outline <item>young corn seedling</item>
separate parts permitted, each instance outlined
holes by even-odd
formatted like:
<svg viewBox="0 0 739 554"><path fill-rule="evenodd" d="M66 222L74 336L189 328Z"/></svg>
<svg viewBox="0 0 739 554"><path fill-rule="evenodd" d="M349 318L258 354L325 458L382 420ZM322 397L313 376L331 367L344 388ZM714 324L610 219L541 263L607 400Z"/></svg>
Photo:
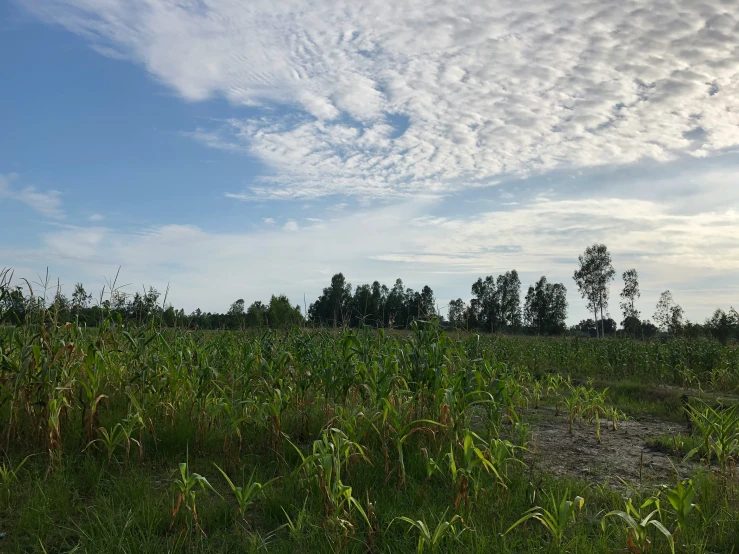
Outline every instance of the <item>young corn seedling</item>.
<svg viewBox="0 0 739 554"><path fill-rule="evenodd" d="M620 421L626 421L626 415L617 408L613 406L607 406L605 409L605 417L611 420L612 426L612 431L618 431Z"/></svg>
<svg viewBox="0 0 739 554"><path fill-rule="evenodd" d="M534 398L534 408L539 410L541 399L545 391L545 386L543 382L538 380L533 382L531 389L532 394Z"/></svg>
<svg viewBox="0 0 739 554"><path fill-rule="evenodd" d="M304 536L306 531L308 514L306 509L307 497L306 498L303 505L294 520L287 513L284 508L281 508L286 518L287 522L285 524L289 532L291 538L295 544L299 544L299 542Z"/></svg>
<svg viewBox="0 0 739 554"><path fill-rule="evenodd" d="M406 470L404 460L404 446L408 439L416 433L435 434L431 426L442 427L441 423L427 419L420 419L409 421L411 412L413 407L409 404L406 410L402 411L397 408L389 401L385 399L382 414L382 423L384 431L384 438L394 444L398 457L398 466L397 466L399 482L401 486L405 485L406 475Z"/></svg>
<svg viewBox="0 0 739 554"><path fill-rule="evenodd" d="M700 511L699 505L693 503L693 499L695 498L697 491L692 479L678 480L676 488L671 488L665 485L662 489L674 511L677 518L678 529L682 530L684 534L688 528L687 519L689 514L695 509Z"/></svg>
<svg viewBox="0 0 739 554"><path fill-rule="evenodd" d="M615 510L608 513L604 516L601 522L601 528L605 531L607 518L612 517L620 518L626 525L627 529L627 547L630 552L634 553L645 554L653 546L649 537L650 528L653 528L664 536L668 541L672 554L675 553L673 534L659 521L654 516L660 512L659 504L656 504L658 508L643 517L640 513L633 505L632 499L629 499L625 506L625 511ZM643 509L652 504L655 504L655 499L651 498L640 507Z"/></svg>
<svg viewBox="0 0 739 554"><path fill-rule="evenodd" d="M132 442L137 445L139 452L139 460L143 459L143 448L140 440L133 437L134 432L139 429L143 429L144 425L143 419L137 414L132 414L122 421L118 423L109 431L105 428L101 426L98 430L100 437L88 443L87 448L96 443L102 444L107 454L107 463L110 463L116 450L120 447L123 447L125 456L124 458L126 467L129 463L130 457L130 447Z"/></svg>
<svg viewBox="0 0 739 554"><path fill-rule="evenodd" d="M248 529L249 525L246 519L246 512L250 506L254 503L259 496L263 494L263 489L276 480L275 478L262 484L254 480L254 471L251 475L245 486L236 486L224 471L215 462L214 465L223 476L227 482L233 493L238 505L235 516L236 520L241 519Z"/></svg>
<svg viewBox="0 0 739 554"><path fill-rule="evenodd" d="M332 428L323 431L321 439L314 441L311 455L305 457L296 445L288 440L298 453L301 458L302 462L298 469L303 471L308 485L318 492L323 499L326 519L323 525L341 530L346 536L354 527L351 521L352 512L357 511L370 528L371 526L368 516L362 506L352 495L352 487L346 485L342 482L341 475L342 466L346 465L352 457L359 456L368 461L360 445L348 440L345 434L338 429Z"/></svg>
<svg viewBox="0 0 739 554"><path fill-rule="evenodd" d="M530 509L517 521L509 527L505 534L507 534L515 528L531 519L539 521L549 534L556 545L560 548L568 524L576 519L577 512L582 510L584 503L584 498L580 496L576 496L573 500L569 500L569 491L566 491L559 502L553 494L546 494L549 501L550 510L540 506L536 506Z"/></svg>
<svg viewBox="0 0 739 554"><path fill-rule="evenodd" d="M457 525L457 522L461 520L460 516L455 514L449 521L445 519L446 511L441 517L435 528L432 531L424 520L414 520L405 516L401 516L392 520L388 528L398 521L408 524L408 532L415 530L418 534L418 539L416 553L421 554L427 551L434 552L438 552L446 540L451 539L459 541L461 535L466 528L462 525Z"/></svg>
<svg viewBox="0 0 739 554"><path fill-rule="evenodd" d="M479 489L479 476L482 471L493 474L498 482L503 488L507 488L504 480L496 466L500 459L491 457L490 450L490 445L473 432L466 430L462 445L462 455L458 462L454 454L454 444L450 445L450 450L448 454L449 465L452 481L459 489L454 503L455 511L462 505L469 508L470 485L472 484L475 496ZM474 444L475 439L483 446L484 451ZM495 445L503 444L502 440ZM504 460L512 459L511 455Z"/></svg>
<svg viewBox="0 0 739 554"><path fill-rule="evenodd" d="M61 429L61 414L64 409L70 406L69 402L64 394L63 389L59 389L54 396L51 397L48 402L48 441L49 463L47 471L47 475L51 472L56 465L60 462L62 454Z"/></svg>
<svg viewBox="0 0 739 554"><path fill-rule="evenodd" d="M569 416L569 433L574 435L574 424L581 410L581 395L579 387L572 390L570 395L565 398L563 403L567 409Z"/></svg>
<svg viewBox="0 0 739 554"><path fill-rule="evenodd" d="M0 490L4 491L5 501L10 502L10 487L18 478L18 474L24 465L34 454L27 456L14 467L9 461L4 461L0 467Z"/></svg>
<svg viewBox="0 0 739 554"><path fill-rule="evenodd" d="M601 444L601 427L600 416L606 414L605 401L605 397L608 389L606 389L599 393L592 389L585 392L583 415L587 416L590 424L594 419L596 423L596 434L598 443Z"/></svg>
<svg viewBox="0 0 739 554"><path fill-rule="evenodd" d="M547 381L546 392L547 396L553 395L555 399L555 415L559 415L560 411L561 401L560 389L564 380L561 374L553 374L548 377Z"/></svg>
<svg viewBox="0 0 739 554"><path fill-rule="evenodd" d="M204 536L206 535L200 524L197 512L197 496L198 488L204 491L209 489L218 495L217 491L212 487L206 478L197 473L192 473L189 471L188 462L180 463L178 467L179 475L172 483L172 488L175 498L171 515L170 531L172 530L177 516L183 505L190 512L194 528Z"/></svg>

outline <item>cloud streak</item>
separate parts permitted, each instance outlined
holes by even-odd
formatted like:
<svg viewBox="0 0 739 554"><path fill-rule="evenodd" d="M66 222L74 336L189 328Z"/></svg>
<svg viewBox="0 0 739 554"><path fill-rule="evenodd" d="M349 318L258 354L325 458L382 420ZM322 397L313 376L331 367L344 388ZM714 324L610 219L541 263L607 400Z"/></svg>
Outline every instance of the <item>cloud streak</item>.
<svg viewBox="0 0 739 554"><path fill-rule="evenodd" d="M267 300L270 294L285 292L295 301L315 299L334 272L343 271L354 285L378 279L390 285L399 275L411 288L431 284L444 307L450 298L469 297L469 286L478 276L518 269L526 286L543 274L568 286L572 322L586 315L584 302L578 296L571 278L581 249L595 241L608 242L618 273L636 266L642 278L643 299L640 303L646 317L661 291L670 287L691 318L702 318L719 305L726 307L735 301L736 289L729 286L739 275L739 249L734 236L739 224L739 212L731 209L687 215L674 214L655 202L608 198L596 200L541 201L505 209L495 209L464 217L440 216L445 204L437 200L412 200L385 207L335 215L319 221L314 218L289 220L281 227L268 222L248 233L213 233L191 225L162 225L131 233L104 227L65 227L43 235L41 249L18 256L18 265L50 264L54 272L69 272L70 283L80 279L93 283L123 267L122 279L126 282L152 284L163 290L170 282L172 302L189 310L196 308L225 309L236 297ZM613 284L612 313L617 316L617 293L620 281ZM16 254L2 251L3 259L14 260ZM609 240L617 232L619 241Z"/></svg>
<svg viewBox="0 0 739 554"><path fill-rule="evenodd" d="M48 218L55 219L63 219L65 216L62 206L61 193L55 190L39 191L34 187L30 186L18 189L11 186L11 183L17 180L17 175L13 174L9 175L4 175L0 174L0 200L6 198L22 202L37 212Z"/></svg>
<svg viewBox="0 0 739 554"><path fill-rule="evenodd" d="M552 170L633 164L645 160L668 161L683 157L706 158L739 145L739 22L734 3L721 1L569 0L498 1L384 0L249 1L222 0L174 2L170 0L29 0L25 5L36 14L87 38L102 53L131 59L191 102L222 95L235 105L262 106L261 117L231 120L190 132L191 137L210 147L250 153L272 168L274 173L244 191L234 191L235 198L314 198L336 193L373 198L448 193L506 178L536 175Z"/></svg>

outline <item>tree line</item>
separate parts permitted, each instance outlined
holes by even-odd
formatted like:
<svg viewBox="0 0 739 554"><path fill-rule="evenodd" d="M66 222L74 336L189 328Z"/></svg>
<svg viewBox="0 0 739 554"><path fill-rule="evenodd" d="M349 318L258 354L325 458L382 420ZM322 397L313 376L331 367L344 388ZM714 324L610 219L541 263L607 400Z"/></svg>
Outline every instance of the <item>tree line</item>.
<svg viewBox="0 0 739 554"><path fill-rule="evenodd" d="M88 325L95 325L111 314L122 322L142 323L155 318L165 325L206 329L281 328L303 325L337 327L360 327L407 329L413 321L425 321L436 318L449 328L494 333L522 333L544 335L573 334L597 337L624 335L646 339L660 333L688 336L711 336L723 341L739 339L739 313L731 307L727 312L719 308L702 324L684 320L684 311L668 290L661 294L652 319L642 319L636 302L641 296L638 271L632 268L623 272L619 306L623 317L619 325L609 314L610 289L616 274L609 251L603 243L585 248L572 279L593 316L569 328L566 324L568 307L566 286L562 283L552 283L544 276L529 286L522 303L520 277L515 269L496 276L479 277L471 286L469 303L460 298L449 301L446 319L441 315L432 288L427 285L418 290L407 287L398 278L391 288L377 281L352 288L342 273L335 274L320 296L303 311L299 305L292 305L285 295L273 295L267 304L257 300L247 307L244 299L237 299L225 313L202 312L199 308L189 314L175 308L154 287L128 295L113 287L96 302L79 282L68 299L58 286L49 303L49 312L59 321L78 320ZM10 287L9 270L0 272L0 310L6 321L22 321L31 314L47 307L46 295L35 295L29 285Z"/></svg>

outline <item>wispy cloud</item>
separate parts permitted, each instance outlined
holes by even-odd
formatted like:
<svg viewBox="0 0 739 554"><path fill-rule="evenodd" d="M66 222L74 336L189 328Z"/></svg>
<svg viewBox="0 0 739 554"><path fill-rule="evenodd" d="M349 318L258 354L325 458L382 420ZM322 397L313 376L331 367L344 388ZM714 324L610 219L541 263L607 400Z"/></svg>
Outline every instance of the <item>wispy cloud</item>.
<svg viewBox="0 0 739 554"><path fill-rule="evenodd" d="M4 175L0 174L0 199L5 198L22 202L34 210L46 217L53 219L63 219L65 215L62 209L61 193L55 190L39 191L34 186L29 186L22 188L15 188L11 184L19 178L16 174Z"/></svg>
<svg viewBox="0 0 739 554"><path fill-rule="evenodd" d="M100 214L96 213L88 217L89 221L94 222L99 222L103 220L104 218L105 217Z"/></svg>
<svg viewBox="0 0 739 554"><path fill-rule="evenodd" d="M171 2L167 0L30 0L24 4L34 12L87 38L101 53L131 58L190 101L222 96L234 104L265 107L258 118L230 120L189 134L209 147L251 153L275 171L237 198L309 198L340 193L371 197L405 196L421 192L437 194L488 184L502 177L533 175L556 169L632 164L641 160L670 161L682 156L703 158L739 145L739 38L737 13L723 0L656 2L648 0L534 0L526 3L516 0L441 2L434 0L382 0L252 1Z"/></svg>
<svg viewBox="0 0 739 554"><path fill-rule="evenodd" d="M730 286L739 276L739 249L735 237L739 222L739 210L727 209L680 215L653 201L606 198L594 200L552 200L502 209L493 209L462 216L438 215L446 210L445 201L417 200L326 217L321 224L299 226L295 220L242 233L215 233L190 225L167 225L131 232L99 227L64 227L42 236L42 249L21 255L24 265L51 265L53 271L66 267L71 281L109 275L122 265L124 281L164 287L171 282L173 302L186 308L225 309L235 295L252 299L268 299L270 294L284 292L296 299L317 297L332 272L343 271L354 285L378 279L389 284L399 275L412 288L430 283L443 306L450 297L468 297L470 284L476 277L518 268L525 286L544 274L552 280L564 282L568 288L572 321L586 316L585 303L577 296L571 277L579 253L592 242L605 241L611 249L618 272L636 266L642 277L642 308L649 314L661 291L670 288L692 319L706 317L713 308L736 303L736 289ZM15 254L0 252L12 264ZM620 284L614 283L613 300Z"/></svg>

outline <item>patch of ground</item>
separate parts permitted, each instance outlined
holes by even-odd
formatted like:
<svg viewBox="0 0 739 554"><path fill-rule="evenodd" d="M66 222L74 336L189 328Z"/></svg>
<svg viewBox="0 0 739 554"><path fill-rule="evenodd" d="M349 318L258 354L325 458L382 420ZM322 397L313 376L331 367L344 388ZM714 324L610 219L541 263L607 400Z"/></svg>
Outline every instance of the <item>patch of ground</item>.
<svg viewBox="0 0 739 554"><path fill-rule="evenodd" d="M687 427L683 424L659 421L632 421L620 422L618 431L613 431L610 421L601 421L601 444L597 440L595 424L575 423L574 432L570 435L568 418L565 414L556 415L554 408L543 407L531 411L529 419L532 426L530 449L531 460L537 468L554 475L573 477L600 484L606 483L615 488L623 488L619 477L634 487L645 485L670 482L674 480L673 463L681 474L687 474L693 463L672 459L665 453L646 445L647 439L663 434L687 434Z"/></svg>

